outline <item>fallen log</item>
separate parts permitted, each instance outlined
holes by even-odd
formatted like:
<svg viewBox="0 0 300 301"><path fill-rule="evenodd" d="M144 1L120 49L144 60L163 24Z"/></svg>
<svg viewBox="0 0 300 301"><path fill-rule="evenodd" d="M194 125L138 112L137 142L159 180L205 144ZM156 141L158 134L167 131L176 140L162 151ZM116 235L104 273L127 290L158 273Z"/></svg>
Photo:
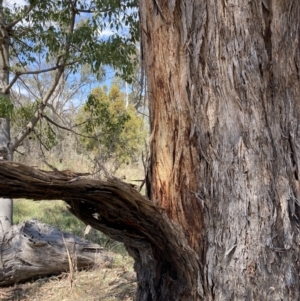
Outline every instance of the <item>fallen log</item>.
<svg viewBox="0 0 300 301"><path fill-rule="evenodd" d="M68 233L64 233L53 227L40 222L36 220L30 220L14 226L6 233L1 242L0 251L0 286L6 286L43 276L60 274L75 269L81 269L90 267L96 264L102 265L111 260L101 246L90 242Z"/></svg>

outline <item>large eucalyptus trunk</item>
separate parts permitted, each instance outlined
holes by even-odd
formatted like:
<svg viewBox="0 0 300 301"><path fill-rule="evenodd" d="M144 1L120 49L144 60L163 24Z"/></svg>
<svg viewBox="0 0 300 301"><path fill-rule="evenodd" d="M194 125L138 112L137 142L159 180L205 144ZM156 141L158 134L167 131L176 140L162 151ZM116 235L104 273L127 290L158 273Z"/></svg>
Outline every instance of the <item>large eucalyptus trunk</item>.
<svg viewBox="0 0 300 301"><path fill-rule="evenodd" d="M3 92L9 83L9 38L7 30L1 25L0 32L0 102L4 99L10 96ZM5 111L0 112L0 160L13 160L13 152L11 147L10 138L10 120ZM13 206L12 199L1 199L0 214L0 241L7 230L8 231L12 224ZM4 0L0 0L0 24L5 24L3 1ZM3 104L0 108L4 109Z"/></svg>
<svg viewBox="0 0 300 301"><path fill-rule="evenodd" d="M143 59L147 75L151 125L151 163L148 175L149 202L131 188L115 180L106 183L63 172L44 173L16 163L0 162L0 196L47 198L51 199L60 198L66 201L75 215L87 223L115 238L124 242L135 261L138 282L137 301L171 300L190 301L197 300L300 300L299 271L300 169L300 131L299 38L300 2L272 0L176 1L140 0L140 7Z"/></svg>
<svg viewBox="0 0 300 301"><path fill-rule="evenodd" d="M161 207L170 219L178 223L182 228L191 248L198 254L201 264L200 274L203 282L203 295L190 295L189 300L299 300L299 274L300 164L300 129L299 40L300 2L275 0L179 1L140 0L140 9L143 57L148 83L151 126L151 165L149 173L150 193L151 200ZM171 289L167 285L162 289L166 293ZM178 300L186 300L183 296L178 295ZM182 264L181 269L191 268Z"/></svg>

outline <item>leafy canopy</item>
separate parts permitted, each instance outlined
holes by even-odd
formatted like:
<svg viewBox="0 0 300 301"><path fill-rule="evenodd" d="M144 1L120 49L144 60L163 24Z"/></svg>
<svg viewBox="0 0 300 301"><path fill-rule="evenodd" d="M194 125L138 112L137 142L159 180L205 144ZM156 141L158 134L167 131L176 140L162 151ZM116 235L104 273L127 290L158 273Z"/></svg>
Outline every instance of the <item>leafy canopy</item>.
<svg viewBox="0 0 300 301"><path fill-rule="evenodd" d="M139 37L137 4L137 0L122 1L108 0L62 0L58 1L38 0L29 0L26 5L19 5L17 1L11 6L4 7L5 24L0 24L6 27L11 43L10 56L17 59L17 63L13 66L12 71L19 72L36 62L37 58L43 56L48 62L52 58L56 58L56 66L64 62L76 72L79 66L85 64L90 64L95 73L103 65L109 65L116 69L119 75L129 81L135 64L132 58L136 50L136 43ZM101 34L108 30L112 33L109 37Z"/></svg>
<svg viewBox="0 0 300 301"><path fill-rule="evenodd" d="M49 84L45 83L44 95L34 96L32 100L34 104L34 99L42 98L34 113L22 115L32 116L14 140L11 149L15 150L34 128L42 117L42 113L48 105L49 101L61 84L60 78L68 70L78 75L84 66L89 66L93 73L102 76L103 65L109 65L115 69L117 74L128 82L132 81L132 76L136 63L135 55L136 49L136 43L139 37L138 26L137 0L120 0L116 1L98 0L60 0L52 1L42 0L8 1L0 0L0 24L2 33L6 38L0 40L0 47L2 51L0 62L0 70L9 71L9 75L5 73L0 84L0 93L7 95L13 90L16 83L22 83L25 87L24 78L28 76L34 76L43 73L50 73L53 80ZM12 114L12 106L7 99L3 98L0 102L0 116L7 116ZM41 68L40 62L46 62ZM108 30L110 35L104 35ZM9 77L10 83L6 82ZM32 109L36 108L33 104Z"/></svg>

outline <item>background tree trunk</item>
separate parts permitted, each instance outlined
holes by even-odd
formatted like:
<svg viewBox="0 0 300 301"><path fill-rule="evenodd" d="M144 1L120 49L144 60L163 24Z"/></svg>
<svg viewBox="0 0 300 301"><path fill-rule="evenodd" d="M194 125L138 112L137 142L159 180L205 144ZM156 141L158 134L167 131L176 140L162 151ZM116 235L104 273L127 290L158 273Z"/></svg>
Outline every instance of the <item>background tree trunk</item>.
<svg viewBox="0 0 300 301"><path fill-rule="evenodd" d="M13 153L9 147L10 137L10 123L9 116L5 118L0 118L0 145L1 155L0 153L1 160L13 160ZM12 225L13 221L13 200L6 198L4 199L0 199L1 204L0 209L0 240L2 240L4 233L8 231ZM0 76L1 79L1 73Z"/></svg>
<svg viewBox="0 0 300 301"><path fill-rule="evenodd" d="M9 97L9 95L3 93L9 82L9 36L7 30L3 27L1 27L0 32L1 39L0 46L0 97ZM0 146L2 153L0 156L2 160L13 160L13 152L11 148L10 137L10 120L9 116L5 115L3 117L3 111L0 115ZM0 240L2 239L5 232L8 231L12 224L13 220L13 203L12 199L1 199L0 214ZM4 11L3 0L0 0L0 23L5 25L6 21L4 15Z"/></svg>
<svg viewBox="0 0 300 301"><path fill-rule="evenodd" d="M151 123L151 165L149 173L150 193L151 200L164 209L167 215L182 226L190 246L199 256L202 266L201 273L204 285L204 300L299 300L299 212L300 132L299 37L300 5L299 1L246 1L242 0L214 1L178 1L140 0L140 9L143 57L148 83Z"/></svg>

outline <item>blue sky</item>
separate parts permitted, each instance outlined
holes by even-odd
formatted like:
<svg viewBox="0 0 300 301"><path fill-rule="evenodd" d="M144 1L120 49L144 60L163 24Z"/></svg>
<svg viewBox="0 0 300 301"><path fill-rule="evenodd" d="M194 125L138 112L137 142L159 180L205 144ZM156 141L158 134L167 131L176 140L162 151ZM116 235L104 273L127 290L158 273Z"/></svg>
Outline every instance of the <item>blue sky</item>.
<svg viewBox="0 0 300 301"><path fill-rule="evenodd" d="M85 95L89 94L90 89L94 88L93 87L106 85L109 88L111 85L112 80L114 79L115 73L113 69L108 66L105 67L106 75L105 79L101 82L97 81L93 84L88 87L85 87L83 91L80 91ZM124 36L128 35L128 27L124 26L117 31L114 27L110 28L107 28L102 31L99 30L99 38L104 39L104 40L112 35L116 33L119 35L124 35ZM4 5L5 5L12 8L15 4L20 5L24 5L28 4L28 1L22 0L4 0ZM81 14L81 16L79 16L78 21L82 18L85 18L86 16L85 14ZM22 93L27 94L26 90L23 90ZM79 102L79 100L74 99L75 102ZM81 97L80 102L82 102L82 98Z"/></svg>

